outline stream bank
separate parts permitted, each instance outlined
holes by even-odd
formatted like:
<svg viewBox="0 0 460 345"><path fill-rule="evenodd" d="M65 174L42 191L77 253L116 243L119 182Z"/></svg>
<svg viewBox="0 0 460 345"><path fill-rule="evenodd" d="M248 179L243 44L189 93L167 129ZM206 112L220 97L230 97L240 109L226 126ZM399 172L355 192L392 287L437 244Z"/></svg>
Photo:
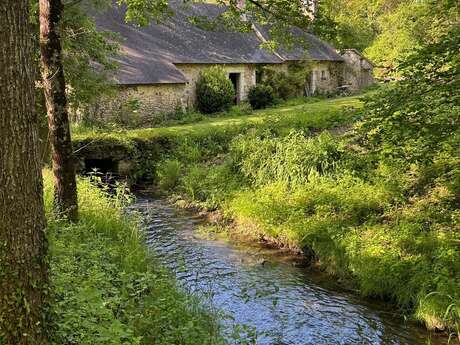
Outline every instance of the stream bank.
<svg viewBox="0 0 460 345"><path fill-rule="evenodd" d="M429 341L433 344L444 344L444 339L434 337L430 340L430 335L415 324L402 321L384 305L359 298L325 282L324 277L313 271L305 271L298 256L271 248L247 243L239 243L223 238L205 236L198 230L203 223L202 218L192 216L189 212L172 207L164 201L143 194L131 208L143 214L148 243L161 262L172 270L183 288L205 299L208 307L217 312L224 327L224 334L230 344L288 345L327 344L393 344L422 345Z"/></svg>
<svg viewBox="0 0 460 345"><path fill-rule="evenodd" d="M459 292L460 260L458 221L458 198L452 184L445 182L443 169L425 170L391 163L376 154L369 155L367 150L346 134L340 137L334 136L334 128L353 124L360 116L345 109L352 99L337 99L276 109L237 118L219 118L185 126L87 134L79 139L78 149L87 170L97 163L109 170L129 167L125 159L131 159L132 172L125 172L132 181L141 182L145 179L152 181L166 194L177 194L210 210L220 209L239 224L279 243L300 248L312 248L325 270L340 276L351 276L361 295L377 297L392 302L431 329L456 331L460 326ZM119 145L124 153L117 156Z"/></svg>

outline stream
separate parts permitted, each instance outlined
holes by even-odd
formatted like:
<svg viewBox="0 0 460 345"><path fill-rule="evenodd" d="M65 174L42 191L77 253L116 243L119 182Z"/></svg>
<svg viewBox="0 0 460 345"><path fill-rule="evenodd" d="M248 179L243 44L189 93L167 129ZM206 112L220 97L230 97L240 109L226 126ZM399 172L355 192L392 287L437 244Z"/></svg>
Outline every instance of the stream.
<svg viewBox="0 0 460 345"><path fill-rule="evenodd" d="M180 285L185 289L205 299L208 306L217 311L230 344L240 344L230 338L237 325L243 325L250 338L255 339L255 345L297 345L370 344L374 345L405 344L411 345L434 344L446 344L445 339L434 337L430 339L428 332L413 323L407 323L395 314L395 310L382 303L368 301L331 285L323 274L302 267L302 258L278 249L268 248L260 244L240 243L216 236L203 235L198 229L203 223L202 219L192 216L189 212L176 209L164 201L140 195L132 208L142 213L146 228L148 244L159 260L175 274Z"/></svg>

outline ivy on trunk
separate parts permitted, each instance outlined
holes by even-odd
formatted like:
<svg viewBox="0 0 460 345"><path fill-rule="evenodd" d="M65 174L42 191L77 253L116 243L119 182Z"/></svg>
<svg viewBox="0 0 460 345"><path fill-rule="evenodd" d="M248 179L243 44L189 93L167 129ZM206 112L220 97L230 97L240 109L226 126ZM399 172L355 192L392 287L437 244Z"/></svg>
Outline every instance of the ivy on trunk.
<svg viewBox="0 0 460 345"><path fill-rule="evenodd" d="M55 179L55 209L59 216L63 216L74 222L78 219L78 206L75 167L74 163L69 121L65 79L62 61L62 50L59 29L59 24L62 17L63 7L61 0L39 0L40 12L40 42L42 75L48 118L53 168Z"/></svg>

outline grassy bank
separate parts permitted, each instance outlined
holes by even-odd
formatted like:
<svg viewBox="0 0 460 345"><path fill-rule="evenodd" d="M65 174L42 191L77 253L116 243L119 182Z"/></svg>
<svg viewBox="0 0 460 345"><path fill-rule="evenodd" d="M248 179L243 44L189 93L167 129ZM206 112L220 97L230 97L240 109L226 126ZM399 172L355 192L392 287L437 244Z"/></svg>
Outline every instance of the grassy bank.
<svg viewBox="0 0 460 345"><path fill-rule="evenodd" d="M353 282L362 295L378 297L397 304L405 316L422 321L430 328L443 329L447 326L458 330L460 318L460 238L457 184L451 180L451 170L455 165L455 156L438 153L432 158L436 161L427 165L408 164L403 160L383 159L380 153L372 153L357 142L351 132L342 136L327 131L328 126L318 127L327 130L322 133L302 126L289 128L275 122L269 127L263 126L241 129L239 134L214 147L198 141L183 142L170 151L156 167L158 184L166 192L179 194L188 201L210 210L219 209L241 229L257 237L268 237L282 244L312 250L324 270Z"/></svg>
<svg viewBox="0 0 460 345"><path fill-rule="evenodd" d="M460 252L458 246L460 239L459 218L455 194L440 183L424 181L424 172L416 171L406 172L393 167L368 161L365 155L348 151L341 141L328 133L312 138L299 131L283 137L272 137L266 133L247 134L233 140L228 153L216 158L191 162L179 151L175 157L168 158L158 167L159 185L165 190L174 191L189 201L211 210L218 208L240 228L256 237L269 237L284 245L313 250L322 267L332 274L341 276L355 283L361 294L389 300L400 306L404 314L425 322L429 328L443 328L447 323L454 327L459 321Z"/></svg>
<svg viewBox="0 0 460 345"><path fill-rule="evenodd" d="M293 129L314 132L329 128L338 128L351 124L356 114L355 110L362 106L362 102L359 96L345 98L327 99L314 99L304 98L292 100L273 108L256 111L242 112L237 108L228 113L218 114L211 118L207 117L194 118L195 123L176 125L158 128L148 128L133 130L115 130L93 129L78 127L73 128L73 141L77 156L82 159L86 158L99 159L109 159L129 161L130 165L129 177L132 181L155 178L157 163L166 157L172 152L182 152L184 159L195 161L198 155L213 156L227 152L229 143L238 135L252 130L274 132L281 134L286 134ZM185 117L181 122L188 122Z"/></svg>
<svg viewBox="0 0 460 345"><path fill-rule="evenodd" d="M90 184L88 180L78 180L81 221L73 225L53 219L51 212L52 198L52 178L49 172L45 170L45 194L49 226L52 304L51 308L52 344L131 344L221 344L218 327L213 317L200 308L198 301L180 291L171 275L163 269L151 258L143 241L143 236L135 219L127 218L122 209L126 202L126 196L121 189L116 197L109 199L104 192Z"/></svg>

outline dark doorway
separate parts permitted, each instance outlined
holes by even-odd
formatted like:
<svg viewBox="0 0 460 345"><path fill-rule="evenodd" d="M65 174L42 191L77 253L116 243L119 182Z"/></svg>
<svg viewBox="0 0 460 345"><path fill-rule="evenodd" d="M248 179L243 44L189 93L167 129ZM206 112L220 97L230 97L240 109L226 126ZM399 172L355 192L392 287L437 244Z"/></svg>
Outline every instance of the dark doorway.
<svg viewBox="0 0 460 345"><path fill-rule="evenodd" d="M240 82L241 74L239 73L231 73L230 72L229 77L233 85L235 93L235 97L234 102L236 105L240 100L240 91L239 93L240 87Z"/></svg>
<svg viewBox="0 0 460 345"><path fill-rule="evenodd" d="M257 70L256 73L256 84L259 84L263 82L264 74L263 75L263 70Z"/></svg>

